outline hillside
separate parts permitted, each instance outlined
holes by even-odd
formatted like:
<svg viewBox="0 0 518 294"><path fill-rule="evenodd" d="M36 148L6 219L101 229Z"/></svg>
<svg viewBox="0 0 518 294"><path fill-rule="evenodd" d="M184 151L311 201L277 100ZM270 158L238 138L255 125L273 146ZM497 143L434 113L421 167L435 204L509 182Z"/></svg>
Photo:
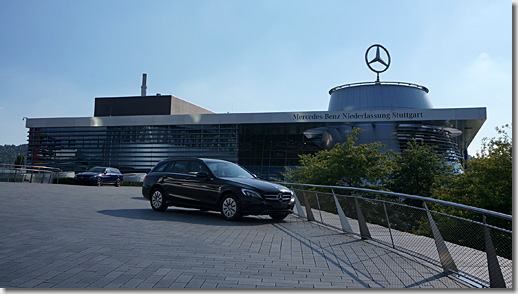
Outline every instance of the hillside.
<svg viewBox="0 0 518 294"><path fill-rule="evenodd" d="M18 154L23 154L26 158L27 154L27 144L24 144L20 145L0 145L0 164L14 164L15 161Z"/></svg>

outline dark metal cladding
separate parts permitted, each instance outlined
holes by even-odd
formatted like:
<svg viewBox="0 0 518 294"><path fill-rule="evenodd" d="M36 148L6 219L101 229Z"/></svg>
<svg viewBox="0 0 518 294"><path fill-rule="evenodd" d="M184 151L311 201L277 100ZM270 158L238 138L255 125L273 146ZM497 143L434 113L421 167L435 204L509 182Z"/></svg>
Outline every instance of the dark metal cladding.
<svg viewBox="0 0 518 294"><path fill-rule="evenodd" d="M380 142L385 145L384 150L392 150L400 153L408 147L407 143L416 137L422 139L425 144L433 146L437 153L444 155L452 162L457 162L462 156L458 144L454 138L463 133L458 130L416 121L412 123L397 121L358 123L322 127L308 130L304 133L312 142L321 148L329 150L336 144L345 142L355 126L365 131L358 134L357 144L366 144L374 142ZM364 82L339 86L328 91L331 95L328 110L333 111L391 110L402 109L429 109L433 108L429 98L427 88L416 84L400 82Z"/></svg>
<svg viewBox="0 0 518 294"><path fill-rule="evenodd" d="M433 107L428 96L428 88L418 85L409 83L387 82L367 82L363 83L348 84L331 89L329 92L331 96L328 109L330 111L338 111L343 110L347 111L362 110L402 109L428 109Z"/></svg>

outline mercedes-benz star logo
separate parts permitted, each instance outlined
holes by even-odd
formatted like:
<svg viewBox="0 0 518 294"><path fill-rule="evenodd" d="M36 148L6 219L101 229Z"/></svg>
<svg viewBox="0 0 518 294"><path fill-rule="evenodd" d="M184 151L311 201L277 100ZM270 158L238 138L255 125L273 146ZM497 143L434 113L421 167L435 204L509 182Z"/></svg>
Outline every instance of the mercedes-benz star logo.
<svg viewBox="0 0 518 294"><path fill-rule="evenodd" d="M382 45L376 44L371 46L367 49L367 50L365 54L365 60L368 66L372 71L377 73L377 82L379 82L379 73L381 73L387 70L390 65L391 58L390 57L389 53ZM369 61L369 52L374 48L376 48L376 52L374 57ZM380 47L383 51L385 56L382 56L381 52L380 51ZM370 56L372 57L372 53Z"/></svg>
<svg viewBox="0 0 518 294"><path fill-rule="evenodd" d="M282 202L283 198L283 194L281 193L280 192L277 196L277 200L281 202Z"/></svg>

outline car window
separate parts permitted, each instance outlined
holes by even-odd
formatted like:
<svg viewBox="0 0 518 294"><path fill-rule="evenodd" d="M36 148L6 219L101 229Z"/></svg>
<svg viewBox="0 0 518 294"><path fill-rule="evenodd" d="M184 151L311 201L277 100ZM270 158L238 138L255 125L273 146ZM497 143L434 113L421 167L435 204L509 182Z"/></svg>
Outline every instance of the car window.
<svg viewBox="0 0 518 294"><path fill-rule="evenodd" d="M99 167L95 167L90 169L89 168L88 172L99 173L104 173L105 168Z"/></svg>
<svg viewBox="0 0 518 294"><path fill-rule="evenodd" d="M207 169L202 163L194 161L191 161L189 166L188 173L192 175L195 175L199 173L200 172L204 172L208 173L208 171Z"/></svg>
<svg viewBox="0 0 518 294"><path fill-rule="evenodd" d="M165 171L168 166L171 162L166 162L168 161L160 163L159 164L153 171L154 172L161 172Z"/></svg>
<svg viewBox="0 0 518 294"><path fill-rule="evenodd" d="M121 174L120 170L119 170L115 168L113 168L112 171L112 173Z"/></svg>
<svg viewBox="0 0 518 294"><path fill-rule="evenodd" d="M176 161L171 171L173 173L185 173L188 161Z"/></svg>
<svg viewBox="0 0 518 294"><path fill-rule="evenodd" d="M254 176L244 169L238 165L230 162L207 162L207 165L212 172L216 177L242 178L254 178Z"/></svg>

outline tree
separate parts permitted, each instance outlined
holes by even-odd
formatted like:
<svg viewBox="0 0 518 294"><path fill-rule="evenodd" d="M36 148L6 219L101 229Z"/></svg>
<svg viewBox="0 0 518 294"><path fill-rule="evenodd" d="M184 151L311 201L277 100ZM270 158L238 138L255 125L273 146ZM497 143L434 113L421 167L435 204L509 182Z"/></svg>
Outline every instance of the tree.
<svg viewBox="0 0 518 294"><path fill-rule="evenodd" d="M25 156L22 154L18 154L14 163L16 165L25 165Z"/></svg>
<svg viewBox="0 0 518 294"><path fill-rule="evenodd" d="M15 162L17 154L26 154L28 149L27 144L17 145L0 145L0 163L7 164L12 164Z"/></svg>
<svg viewBox="0 0 518 294"><path fill-rule="evenodd" d="M481 151L477 152L476 156L468 162L464 173L458 175L451 184L440 188L438 195L440 199L495 211L511 215L512 213L512 138L506 133L506 128L512 129L512 126L506 125L496 129L500 137L490 139L484 138L482 142Z"/></svg>
<svg viewBox="0 0 518 294"><path fill-rule="evenodd" d="M438 188L435 194L439 199L512 215L512 139L504 129L512 127L506 125L500 128L496 128L500 137L490 139L484 138L482 142L481 151L477 152L476 156L469 161L464 172L455 176L449 185L444 185ZM443 238L447 241L454 242L463 246L469 246L480 250L484 250L485 239L480 229L469 222L449 219L440 220L436 219L436 223L442 233ZM495 229L490 229L490 234L494 244L497 255L512 259L513 248L512 235ZM480 213L448 207L434 206L435 210L479 222L484 221ZM488 216L486 220L488 224L512 231L512 221ZM465 238L459 238L459 236L469 236L469 240Z"/></svg>
<svg viewBox="0 0 518 294"><path fill-rule="evenodd" d="M451 181L453 174L453 168L447 162L443 156L437 154L432 146L419 143L414 138L412 142L408 142L408 148L404 150L400 153L395 155L393 172L389 175L389 182L387 186L391 191L408 194L429 197L433 195L435 187L440 186Z"/></svg>
<svg viewBox="0 0 518 294"><path fill-rule="evenodd" d="M300 165L293 169L287 168L283 175L287 181L292 182L323 185L330 185L374 188L383 185L392 168L391 163L392 152L380 152L384 146L379 142L365 144L355 145L359 133L364 130L354 128L344 143L335 145L331 150L322 150L314 154L300 155Z"/></svg>

